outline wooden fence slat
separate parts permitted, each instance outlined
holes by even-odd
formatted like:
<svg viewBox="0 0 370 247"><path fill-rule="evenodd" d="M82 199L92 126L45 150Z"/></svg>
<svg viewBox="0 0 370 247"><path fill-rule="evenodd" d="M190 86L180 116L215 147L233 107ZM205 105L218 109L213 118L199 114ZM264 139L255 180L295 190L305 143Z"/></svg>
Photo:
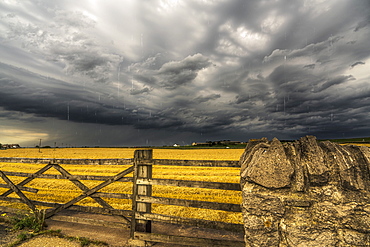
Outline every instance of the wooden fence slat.
<svg viewBox="0 0 370 247"><path fill-rule="evenodd" d="M52 220L59 221L76 223L93 225L98 226L102 226L112 228L124 229L128 229L128 223L124 223L108 221L103 220L91 219L84 218L72 216L70 216L55 215L50 218Z"/></svg>
<svg viewBox="0 0 370 247"><path fill-rule="evenodd" d="M161 197L147 196L137 196L137 197L136 201L140 202L153 203L159 204L172 205L190 207L200 208L207 209L218 210L236 212L241 212L241 206L238 204L220 203L216 202L200 201L191 200L179 199Z"/></svg>
<svg viewBox="0 0 370 247"><path fill-rule="evenodd" d="M112 177L110 176L103 176L83 175L72 175L67 177L61 174L40 174L36 176L35 175L34 173L13 172L4 171L2 172L8 176L14 176L23 177L36 178L55 179L61 179L80 180L90 180L105 181ZM134 178L126 177L125 177L118 180L120 182L132 182Z"/></svg>
<svg viewBox="0 0 370 247"><path fill-rule="evenodd" d="M134 169L133 176L134 180L132 192L132 212L144 212L151 213L151 204L139 202L137 200L137 195L141 195L152 196L152 185L140 185L136 183L139 178L152 178L152 157L153 153L151 149L149 150L135 150L134 155ZM145 220L136 220L134 213L131 222L131 226L130 235L132 239L135 231L147 232L151 232L151 221Z"/></svg>
<svg viewBox="0 0 370 247"><path fill-rule="evenodd" d="M153 165L177 166L192 166L213 167L240 167L239 161L228 161L208 160L183 160L163 159L153 159Z"/></svg>
<svg viewBox="0 0 370 247"><path fill-rule="evenodd" d="M136 183L138 184L147 185L164 185L168 186L185 187L186 187L213 189L232 190L237 191L241 191L240 184L238 183L226 183L214 182L196 181L184 180L162 179L151 179L139 178L141 179L137 179Z"/></svg>
<svg viewBox="0 0 370 247"><path fill-rule="evenodd" d="M20 203L24 203L20 198L8 197L0 196L0 200L4 201L13 202Z"/></svg>
<svg viewBox="0 0 370 247"><path fill-rule="evenodd" d="M132 211L130 210L116 209L112 209L97 207L91 207L76 205L72 205L72 206L68 208L71 210L81 211L83 212L94 213L107 214L121 216L130 216L132 215Z"/></svg>
<svg viewBox="0 0 370 247"><path fill-rule="evenodd" d="M198 246L207 247L211 246L216 247L216 246L229 247L245 247L245 242L243 241L220 240L216 239L199 238L191 237L178 236L168 235L157 234L151 233L135 232L134 237L135 240L139 240L153 242L157 242L173 244L177 244L191 246Z"/></svg>
<svg viewBox="0 0 370 247"><path fill-rule="evenodd" d="M109 193L97 192L95 193L91 196L89 196L93 198L98 197L114 198L121 199L132 199L132 195L131 194L117 193Z"/></svg>
<svg viewBox="0 0 370 247"><path fill-rule="evenodd" d="M9 179L8 178L1 170L0 172L0 176L10 187L22 200L32 211L35 211L36 209L35 205L33 205L27 197L19 190L17 186L13 184L13 182Z"/></svg>
<svg viewBox="0 0 370 247"><path fill-rule="evenodd" d="M132 157L131 159L51 159L19 158L13 158L1 157L0 162L21 163L46 164L50 163L67 164L73 164L96 165L103 165L105 164L110 165L114 163L118 165L131 165L133 161ZM181 166L197 166L220 167L240 167L239 161L233 160L222 161L216 160L182 160L160 159L153 159L153 165L158 165Z"/></svg>
<svg viewBox="0 0 370 247"><path fill-rule="evenodd" d="M0 211L7 213L16 214L22 213L23 214L29 213L29 211L25 210L18 209L4 206L0 206ZM0 215L0 220L3 216L4 218L8 216L5 215L5 216Z"/></svg>
<svg viewBox="0 0 370 247"><path fill-rule="evenodd" d="M81 182L79 180L69 179L69 180L84 192L88 191L90 189L86 186ZM102 199L103 198L97 197L95 194L95 197L92 197L93 199L94 200L103 207L108 208L114 208ZM67 171L59 165L55 164L54 163L53 167L66 177L71 177L72 175Z"/></svg>
<svg viewBox="0 0 370 247"><path fill-rule="evenodd" d="M190 218L186 218L166 215L149 213L136 212L135 214L135 218L138 219L144 219L169 223L176 224L182 224L195 226L205 228L210 228L214 229L231 231L236 232L243 232L244 228L243 224L237 224L206 220Z"/></svg>
<svg viewBox="0 0 370 247"><path fill-rule="evenodd" d="M21 186L17 186L19 190L24 191L35 193L36 193L40 190L33 188ZM0 187L3 188L10 188L10 186L6 184L0 184Z"/></svg>
<svg viewBox="0 0 370 247"><path fill-rule="evenodd" d="M87 197L88 197L93 194L99 190L116 181L133 171L133 167L131 167L127 169L112 177L108 180L89 190L84 192L84 193L59 207L55 208L51 211L47 213L45 217L47 218L61 211L62 210L67 208L78 202Z"/></svg>
<svg viewBox="0 0 370 247"><path fill-rule="evenodd" d="M131 210L111 209L98 207L90 207L77 205L73 205L68 209L79 211L93 213L108 214L120 216L129 216L133 215ZM49 207L53 208L61 206L65 204L58 203L46 202L42 201L30 200L34 205ZM19 203L23 203L23 202L20 198L6 197L0 196L0 200L11 202ZM53 209L47 209L47 212L51 210Z"/></svg>
<svg viewBox="0 0 370 247"><path fill-rule="evenodd" d="M88 165L131 165L133 160L132 158L122 159L77 159L79 158L73 159L61 159L55 158L57 159L41 158L22 158L4 157L0 157L0 162L19 163L43 164L55 163L62 164L76 164L81 165L79 164Z"/></svg>
<svg viewBox="0 0 370 247"><path fill-rule="evenodd" d="M23 186L25 185L34 179L34 177L36 177L41 174L50 169L52 166L53 165L49 164L39 170L35 173L34 173L32 177L29 177L17 184L17 186ZM10 190L6 191L6 192L1 195L3 196L7 196L13 192L12 190Z"/></svg>
<svg viewBox="0 0 370 247"><path fill-rule="evenodd" d="M72 210L86 212L93 213L108 214L120 216L131 216L132 214L132 210L112 209L98 207L84 206L77 205L73 205L68 209ZM56 203L39 201L33 200L29 200L35 205L44 206L53 208L58 207L63 205L64 204ZM19 203L23 203L23 202L20 198L4 197L0 196L0 200ZM50 210L49 208L47 211Z"/></svg>

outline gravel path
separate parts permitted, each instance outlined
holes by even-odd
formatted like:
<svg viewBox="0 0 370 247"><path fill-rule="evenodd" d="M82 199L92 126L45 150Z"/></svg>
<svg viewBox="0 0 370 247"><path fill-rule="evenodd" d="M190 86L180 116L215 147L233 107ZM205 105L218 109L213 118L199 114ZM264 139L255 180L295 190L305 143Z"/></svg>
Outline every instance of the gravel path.
<svg viewBox="0 0 370 247"><path fill-rule="evenodd" d="M70 241L69 240L57 237L39 236L34 238L18 246L21 247L38 247L36 246L45 247L78 247L82 246L80 244L76 242Z"/></svg>
<svg viewBox="0 0 370 247"><path fill-rule="evenodd" d="M10 231L10 227L7 223L3 222L0 222L0 247L6 246L8 244L13 242L17 240L17 237L18 233Z"/></svg>

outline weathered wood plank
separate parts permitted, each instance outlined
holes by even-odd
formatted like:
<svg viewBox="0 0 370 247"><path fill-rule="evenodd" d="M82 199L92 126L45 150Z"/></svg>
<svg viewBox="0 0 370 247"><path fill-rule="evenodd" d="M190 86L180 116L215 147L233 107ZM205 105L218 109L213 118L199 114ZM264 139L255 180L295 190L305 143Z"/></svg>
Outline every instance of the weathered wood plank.
<svg viewBox="0 0 370 247"><path fill-rule="evenodd" d="M188 218L178 217L166 215L147 213L136 212L135 217L137 219L144 219L148 220L164 222L168 223L186 225L190 225L205 228L209 228L214 229L231 231L236 232L244 232L244 228L243 224L236 224L214 221L204 220L200 219Z"/></svg>
<svg viewBox="0 0 370 247"><path fill-rule="evenodd" d="M79 196L64 204L47 213L45 218L47 218L60 211L69 207L87 197L90 196L95 193L99 190L116 181L120 179L126 175L132 172L134 168L132 167L131 167L123 171L112 177L106 181L85 192Z"/></svg>
<svg viewBox="0 0 370 247"><path fill-rule="evenodd" d="M153 165L158 165L179 166L195 166L216 167L240 167L239 161L228 161L208 160L182 160L162 159L153 159Z"/></svg>
<svg viewBox="0 0 370 247"><path fill-rule="evenodd" d="M133 159L48 159L38 158L40 159L34 158L21 158L1 157L0 162L21 163L30 163L47 164L51 163L66 164L89 165L130 165L133 163ZM186 166L199 166L222 167L240 167L239 161L229 161L207 160L182 160L160 159L153 159L154 165L163 165Z"/></svg>
<svg viewBox="0 0 370 247"><path fill-rule="evenodd" d="M10 197L0 196L0 200L4 201L13 202L19 203L23 203L23 202L20 198L16 198Z"/></svg>
<svg viewBox="0 0 370 247"><path fill-rule="evenodd" d="M0 211L3 212L13 214L23 213L24 214L29 213L29 211L25 210L24 210L13 208L8 207L4 206L0 206ZM0 217L8 217L6 216L1 216L0 214Z"/></svg>
<svg viewBox="0 0 370 247"><path fill-rule="evenodd" d="M48 202L39 201L33 200L29 200L35 205L37 205L49 207L56 207L61 205L63 204ZM20 198L8 197L0 196L0 200L5 201L19 203L24 203Z"/></svg>
<svg viewBox="0 0 370 247"><path fill-rule="evenodd" d="M68 179L75 185L84 192L88 191L90 189L78 180ZM95 194L94 198L93 196L92 198L99 204L103 207L106 208L114 208L106 202ZM66 177L71 177L72 175L67 171L59 165L55 164L52 166L63 175Z"/></svg>
<svg viewBox="0 0 370 247"><path fill-rule="evenodd" d="M35 205L33 204L32 203L18 188L1 170L0 172L0 176L10 187L22 200L32 211L35 211L36 209Z"/></svg>
<svg viewBox="0 0 370 247"><path fill-rule="evenodd" d="M20 186L17 185L18 189L22 190L20 191L25 191L29 192L36 193L40 190L37 189L28 187ZM10 188L10 186L6 184L0 184L0 187L3 188Z"/></svg>
<svg viewBox="0 0 370 247"><path fill-rule="evenodd" d="M89 207L77 205L74 205L68 208L71 210L82 211L82 212L95 213L113 215L122 216L126 216L128 217L132 215L132 210L112 209L97 207Z"/></svg>
<svg viewBox="0 0 370 247"><path fill-rule="evenodd" d="M226 183L214 182L196 181L184 180L162 179L149 179L139 178L141 179L137 179L137 184L148 185L163 185L181 187L192 187L197 188L216 189L240 191L241 191L240 184L238 183Z"/></svg>
<svg viewBox="0 0 370 247"><path fill-rule="evenodd" d="M92 219L78 217L70 216L55 215L50 218L52 220L59 221L76 223L92 225L99 226L107 227L112 228L124 229L128 229L129 227L130 226L126 223L115 222L102 220Z"/></svg>
<svg viewBox="0 0 370 247"><path fill-rule="evenodd" d="M161 197L139 196L138 194L136 201L141 202L152 203L170 205L175 205L180 206L191 207L207 209L218 210L236 212L241 212L241 206L238 204L221 203L217 202L199 201L192 200L178 199Z"/></svg>
<svg viewBox="0 0 370 247"><path fill-rule="evenodd" d="M113 198L124 199L132 199L132 195L131 194L117 193L109 193L97 192L91 196L92 198L99 197Z"/></svg>
<svg viewBox="0 0 370 247"><path fill-rule="evenodd" d="M133 175L134 181L133 187L132 204L132 208L133 212L142 212L151 213L151 204L139 202L136 200L138 195L152 196L152 185L138 185L136 181L140 178L144 178L151 179L152 177L152 159L153 153L151 149L147 150L135 150L134 155L134 171ZM135 231L146 232L151 232L151 221L143 220L135 220L135 213L133 218L131 222L131 226L130 235L132 239Z"/></svg>
<svg viewBox="0 0 370 247"><path fill-rule="evenodd" d="M49 164L39 170L36 173L32 174L36 177L41 174L50 169L52 166L53 165ZM23 186L25 185L34 179L34 177L29 177L17 184L19 186ZM13 191L11 190L9 190L5 192L1 195L3 196L6 196L12 193Z"/></svg>
<svg viewBox="0 0 370 247"><path fill-rule="evenodd" d="M35 178L56 179L60 179L81 180L90 180L105 181L112 177L110 176L103 176L83 175L75 175L65 176L61 174L39 174L37 175L33 173L13 172L2 171L8 176L15 176L24 177ZM119 180L117 181L122 182L132 182L134 178L126 177Z"/></svg>
<svg viewBox="0 0 370 247"><path fill-rule="evenodd" d="M202 238L188 237L180 236L166 235L150 233L135 232L134 237L135 240L140 240L152 242L159 242L163 243L176 244L192 246L198 246L207 247L211 246L234 247L245 247L245 245L244 241L234 241L224 240L212 239Z"/></svg>
<svg viewBox="0 0 370 247"><path fill-rule="evenodd" d="M69 208L69 209L79 211L94 213L109 214L123 216L128 216L132 215L132 211L130 210L112 209L97 207L90 207L84 206L74 205L70 207ZM44 206L47 207L54 208L62 206L64 204L59 203L47 202L42 201L30 200L34 205ZM0 200L5 201L19 203L23 203L23 201L19 198L8 197L0 196ZM48 209L48 211L52 210L53 209Z"/></svg>
<svg viewBox="0 0 370 247"><path fill-rule="evenodd" d="M51 164L49 163L60 164L66 164L87 165L132 165L133 160L132 158L124 159L61 159L55 158L57 159L39 158L24 158L4 157L0 157L0 162L19 163L45 164Z"/></svg>

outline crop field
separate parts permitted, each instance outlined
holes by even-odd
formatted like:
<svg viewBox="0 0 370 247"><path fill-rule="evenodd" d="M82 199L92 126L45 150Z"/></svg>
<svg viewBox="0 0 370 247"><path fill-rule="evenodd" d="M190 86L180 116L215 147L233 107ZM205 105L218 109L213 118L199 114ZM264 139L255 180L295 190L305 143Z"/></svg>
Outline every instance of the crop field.
<svg viewBox="0 0 370 247"><path fill-rule="evenodd" d="M135 148L54 148L44 148L39 150L38 148L21 148L19 149L14 149L0 150L0 157L11 157L34 158L69 158L92 159L104 159L127 158L133 158ZM168 159L191 160L239 160L240 157L244 150L245 149L228 149L223 149L153 149L153 159Z"/></svg>
<svg viewBox="0 0 370 247"><path fill-rule="evenodd" d="M216 182L239 183L239 168L170 166L153 166L153 178L204 181ZM0 153L2 157L62 158L133 158L134 149L124 148L120 149L109 148L93 149L67 148L65 149L42 149L40 154L37 149L26 149L2 150ZM154 185L153 190L153 196L205 201L241 204L241 191L218 190L178 187ZM81 190L68 180L57 179L59 180L37 178L25 186L38 189L39 193L24 192L31 200L65 203L81 194ZM153 155L155 159L219 160L238 160L243 151L242 149L212 149L190 150L154 149ZM237 223L242 223L241 213L236 213L176 206L153 204L152 213L164 214L176 216ZM95 166L91 165L63 165L61 166L73 175L88 175L113 176L130 166L104 165ZM0 170L7 171L34 173L46 165L40 164L8 163L0 163ZM116 182L98 191L102 192L131 194L133 184L129 182ZM121 199L103 198L116 209L131 210L132 205L130 200ZM76 204L78 205L100 207L97 203L89 197ZM26 205L0 201L0 205L26 209ZM103 181L87 181L81 180L90 189ZM9 177L13 182L18 183L25 178L19 177ZM45 174L61 174L52 168ZM8 189L0 188L0 195ZM10 197L17 197L14 192ZM61 156L62 151L65 156Z"/></svg>
<svg viewBox="0 0 370 247"><path fill-rule="evenodd" d="M348 145L363 146L370 147L370 143L346 143L344 144L340 144L343 145Z"/></svg>

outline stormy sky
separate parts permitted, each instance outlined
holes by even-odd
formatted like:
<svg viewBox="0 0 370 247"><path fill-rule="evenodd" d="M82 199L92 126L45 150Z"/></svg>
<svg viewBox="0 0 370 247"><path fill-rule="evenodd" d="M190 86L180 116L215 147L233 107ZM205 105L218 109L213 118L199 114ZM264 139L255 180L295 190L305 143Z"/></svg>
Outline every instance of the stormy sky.
<svg viewBox="0 0 370 247"><path fill-rule="evenodd" d="M216 140L230 140L247 141L251 138L295 139L307 135L314 135L320 138L342 138L370 136L370 2L366 0L157 0L150 1L132 0L57 0L0 0L0 143L18 143L22 146L35 146L41 138L43 145L98 146L120 146L188 144Z"/></svg>

